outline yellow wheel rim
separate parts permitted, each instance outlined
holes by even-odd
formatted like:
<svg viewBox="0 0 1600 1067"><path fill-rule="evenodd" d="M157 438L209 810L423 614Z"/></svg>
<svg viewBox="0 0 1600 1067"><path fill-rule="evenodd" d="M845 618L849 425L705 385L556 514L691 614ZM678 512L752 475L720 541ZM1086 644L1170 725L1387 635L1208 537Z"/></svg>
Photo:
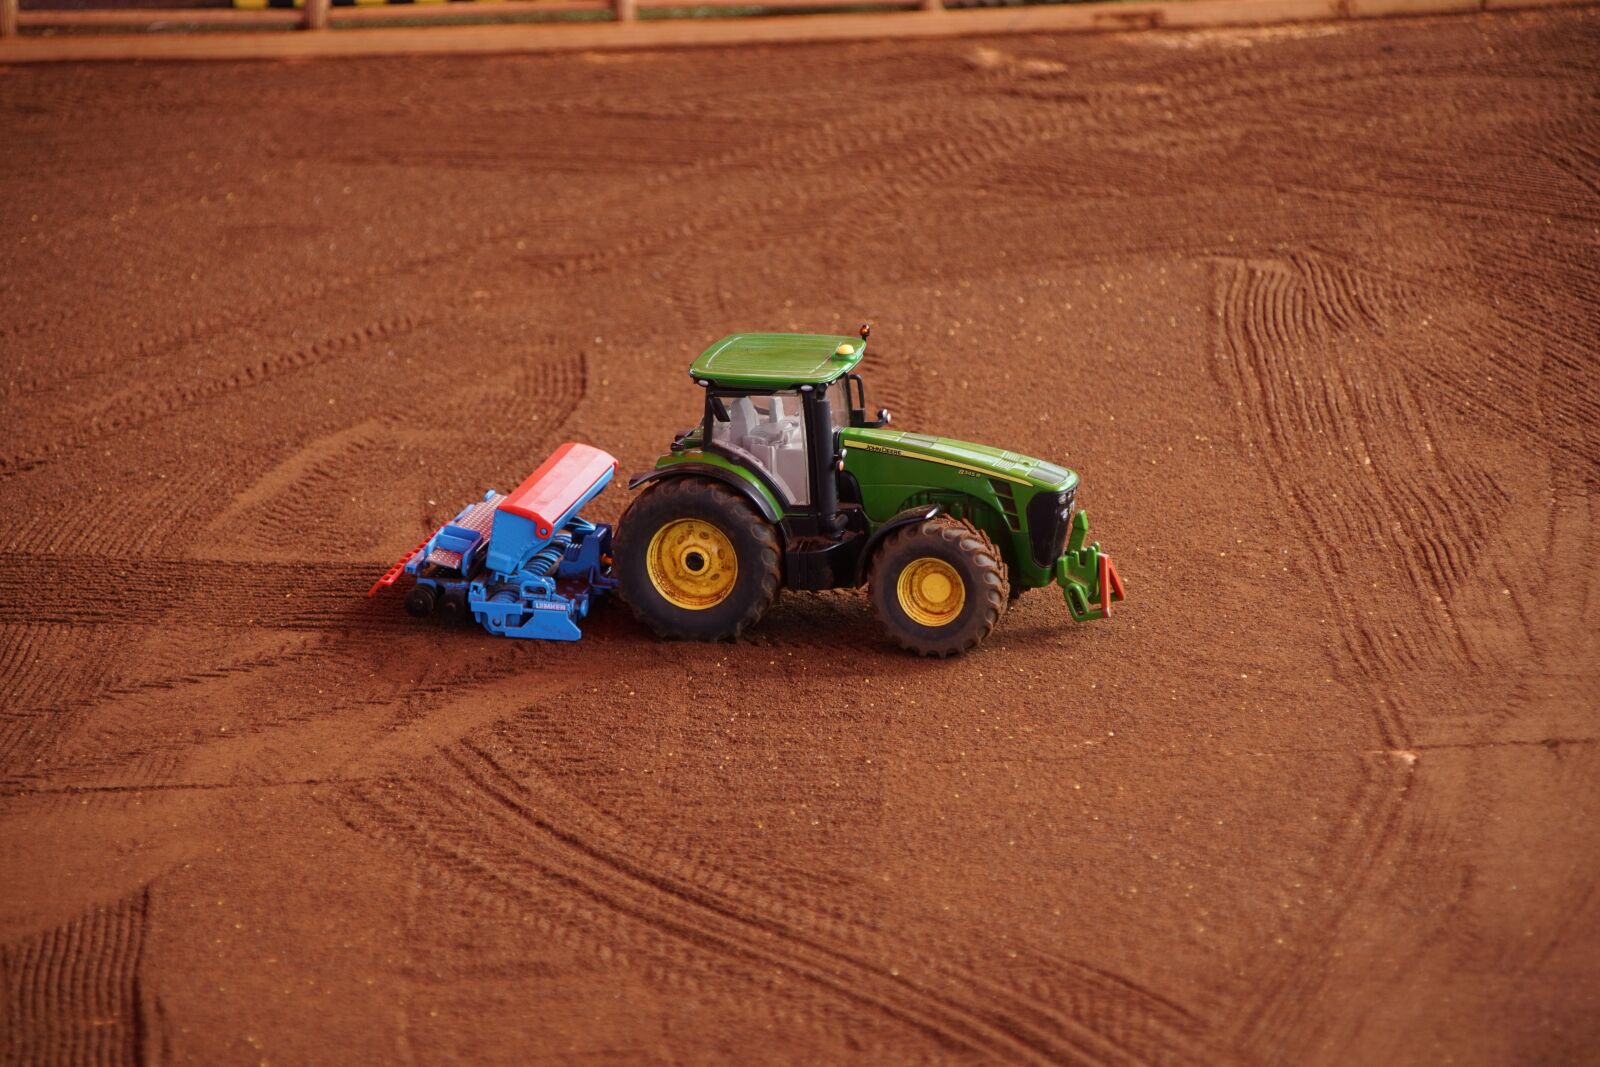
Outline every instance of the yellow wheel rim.
<svg viewBox="0 0 1600 1067"><path fill-rule="evenodd" d="M959 616L965 604L965 587L960 575L952 565L940 559L925 557L913 561L902 570L897 581L897 594L900 607L911 620L921 626L935 628L947 625Z"/></svg>
<svg viewBox="0 0 1600 1067"><path fill-rule="evenodd" d="M690 610L706 610L722 602L733 590L737 577L737 560L733 544L722 531L710 523L695 519L680 519L668 523L659 528L651 539L646 553L649 578L657 592L673 606Z"/></svg>

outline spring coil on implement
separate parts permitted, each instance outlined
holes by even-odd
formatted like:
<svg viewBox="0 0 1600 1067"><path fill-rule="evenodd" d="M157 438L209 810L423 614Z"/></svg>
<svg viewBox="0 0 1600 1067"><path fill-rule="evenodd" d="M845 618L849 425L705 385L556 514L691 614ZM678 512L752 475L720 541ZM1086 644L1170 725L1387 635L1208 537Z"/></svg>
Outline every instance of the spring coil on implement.
<svg viewBox="0 0 1600 1067"><path fill-rule="evenodd" d="M525 568L528 573L540 577L546 577L558 567L572 541L571 533L564 530L554 536L548 544L531 558Z"/></svg>

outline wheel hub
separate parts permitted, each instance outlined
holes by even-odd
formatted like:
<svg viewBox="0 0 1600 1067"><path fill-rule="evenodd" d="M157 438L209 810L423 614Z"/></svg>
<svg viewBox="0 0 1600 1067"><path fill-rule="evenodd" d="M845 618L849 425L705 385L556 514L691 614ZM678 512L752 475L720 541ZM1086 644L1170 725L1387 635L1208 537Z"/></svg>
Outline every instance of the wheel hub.
<svg viewBox="0 0 1600 1067"><path fill-rule="evenodd" d="M965 602L965 588L960 575L952 565L941 559L925 557L913 561L902 570L896 584L896 591L900 607L911 620L921 626L936 628L950 624L960 615Z"/></svg>
<svg viewBox="0 0 1600 1067"><path fill-rule="evenodd" d="M715 525L699 519L678 519L663 525L653 535L646 551L647 569L653 588L673 606L690 610L706 610L722 602L733 590L737 577L737 560L734 548L728 537Z"/></svg>

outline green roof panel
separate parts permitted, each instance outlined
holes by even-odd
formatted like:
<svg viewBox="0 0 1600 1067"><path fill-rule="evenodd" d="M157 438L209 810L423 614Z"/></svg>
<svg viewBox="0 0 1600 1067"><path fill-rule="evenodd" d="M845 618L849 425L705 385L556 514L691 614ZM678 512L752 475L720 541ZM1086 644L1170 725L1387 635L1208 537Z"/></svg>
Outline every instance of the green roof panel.
<svg viewBox="0 0 1600 1067"><path fill-rule="evenodd" d="M827 383L852 370L861 361L866 341L859 337L807 334L769 333L728 335L707 348L692 364L690 372L696 379L706 379L719 386L754 388Z"/></svg>

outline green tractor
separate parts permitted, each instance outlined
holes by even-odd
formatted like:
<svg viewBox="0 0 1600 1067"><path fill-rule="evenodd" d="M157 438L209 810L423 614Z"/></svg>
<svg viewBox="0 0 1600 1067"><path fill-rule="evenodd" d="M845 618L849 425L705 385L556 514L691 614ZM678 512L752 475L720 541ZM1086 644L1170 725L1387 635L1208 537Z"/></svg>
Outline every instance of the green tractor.
<svg viewBox="0 0 1600 1067"><path fill-rule="evenodd" d="M942 657L967 651L986 638L1008 606L1022 591L1057 583L1074 620L1105 618L1124 590L1109 556L1085 540L1088 517L1073 507L1078 475L1065 468L1006 450L890 429L887 409L869 418L859 365L871 328L863 326L858 337L798 334L735 334L713 344L694 361L688 373L706 395L702 420L679 433L652 470L631 478L630 489L641 489L619 524L614 553L623 594L637 617L663 638L729 640L760 619L781 589L818 590L867 585L873 610L891 638L908 651Z"/></svg>

